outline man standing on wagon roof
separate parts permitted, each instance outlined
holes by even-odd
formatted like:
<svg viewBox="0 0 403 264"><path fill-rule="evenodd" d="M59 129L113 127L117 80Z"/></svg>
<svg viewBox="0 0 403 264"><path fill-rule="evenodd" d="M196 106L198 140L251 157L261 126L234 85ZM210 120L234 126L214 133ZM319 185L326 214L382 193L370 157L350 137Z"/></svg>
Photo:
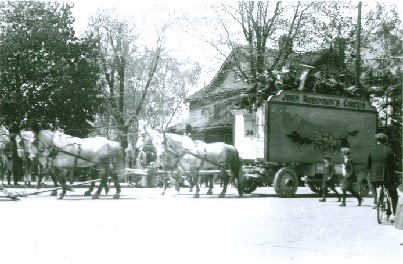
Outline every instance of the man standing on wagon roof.
<svg viewBox="0 0 403 264"><path fill-rule="evenodd" d="M395 172L395 161L393 152L391 148L385 145L388 141L387 135L383 133L379 133L375 135L377 143L369 152L367 164L367 169L369 172L369 178L373 187L375 198L375 203L377 198L377 188L383 185L386 187L390 195L392 202L392 206L393 213L395 215L398 198L397 188L399 184L399 180L398 176ZM391 215L392 212L387 212L388 216Z"/></svg>

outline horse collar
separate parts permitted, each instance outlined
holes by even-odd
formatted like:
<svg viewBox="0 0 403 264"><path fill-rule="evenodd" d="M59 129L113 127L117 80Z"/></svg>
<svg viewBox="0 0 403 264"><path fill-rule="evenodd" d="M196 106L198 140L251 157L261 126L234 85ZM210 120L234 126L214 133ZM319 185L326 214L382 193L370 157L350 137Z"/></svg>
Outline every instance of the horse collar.
<svg viewBox="0 0 403 264"><path fill-rule="evenodd" d="M182 152L184 153L179 154L179 150L178 152L177 149L175 149L170 141L168 141L164 133L164 140L163 142L165 146L166 151L171 153L174 157L178 158L182 158L186 153L186 149L185 151ZM167 143L167 141L169 143L169 147Z"/></svg>

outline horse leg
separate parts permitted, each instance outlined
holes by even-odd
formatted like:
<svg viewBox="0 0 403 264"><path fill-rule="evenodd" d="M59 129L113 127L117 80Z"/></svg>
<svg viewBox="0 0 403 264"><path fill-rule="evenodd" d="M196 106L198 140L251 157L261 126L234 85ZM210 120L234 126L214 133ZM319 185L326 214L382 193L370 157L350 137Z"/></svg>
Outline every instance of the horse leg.
<svg viewBox="0 0 403 264"><path fill-rule="evenodd" d="M110 178L109 180L107 179L107 181L106 181L104 186L105 190L105 191L106 196L109 192L110 188ZM114 184L114 185L116 188L116 184L114 179L113 178ZM109 177L105 177L107 178ZM119 192L120 194L120 191Z"/></svg>
<svg viewBox="0 0 403 264"><path fill-rule="evenodd" d="M57 199L63 199L66 194L67 190L66 178L67 176L67 171L64 171L60 170L58 174L60 175L59 179L62 186L62 192L63 193L59 194L59 198Z"/></svg>
<svg viewBox="0 0 403 264"><path fill-rule="evenodd" d="M162 185L163 190L161 194L162 195L164 195L167 187L166 186L166 178L164 175L163 178L164 176L163 181L163 187Z"/></svg>
<svg viewBox="0 0 403 264"><path fill-rule="evenodd" d="M178 173L177 176L177 180L175 182L175 188L178 194L179 194L180 190L180 180L183 180L182 175Z"/></svg>
<svg viewBox="0 0 403 264"><path fill-rule="evenodd" d="M199 177L198 173L195 173L194 180L195 178L194 184L196 188L196 192L193 197L194 198L199 198L200 196L200 192Z"/></svg>
<svg viewBox="0 0 403 264"><path fill-rule="evenodd" d="M59 182L61 182L60 178L55 171L55 169L51 169L47 171L50 175L53 183L54 183L54 187L59 187L58 181ZM53 190L55 191L52 191L51 196L56 196L57 194L57 190Z"/></svg>
<svg viewBox="0 0 403 264"><path fill-rule="evenodd" d="M242 197L244 193L243 180L242 176L240 172L233 173L235 174L234 180L235 179L237 179L237 187L239 196Z"/></svg>
<svg viewBox="0 0 403 264"><path fill-rule="evenodd" d="M72 189L71 185L74 184L74 169L67 169L65 175L65 179L66 187L68 191L72 191Z"/></svg>
<svg viewBox="0 0 403 264"><path fill-rule="evenodd" d="M90 196L93 191L95 186L95 182L91 182L89 189L86 191L85 190L84 196Z"/></svg>
<svg viewBox="0 0 403 264"><path fill-rule="evenodd" d="M189 180L189 192L193 192L193 187L195 187L195 177L191 175L188 176Z"/></svg>
<svg viewBox="0 0 403 264"><path fill-rule="evenodd" d="M51 173L50 171L51 178L53 182L55 187L56 187L60 186L58 184L58 179L59 181L61 180L57 178L59 178L53 170Z"/></svg>
<svg viewBox="0 0 403 264"><path fill-rule="evenodd" d="M208 186L209 188L207 192L207 195L212 195L213 193L212 189L213 191L214 178L214 174L209 175L207 176L206 174L206 185L208 182Z"/></svg>
<svg viewBox="0 0 403 264"><path fill-rule="evenodd" d="M114 185L116 189L116 193L114 194L113 199L118 199L120 198L121 188L118 177L117 173L115 173L114 171L110 174L112 174L112 178ZM109 191L109 187L105 187L108 189Z"/></svg>
<svg viewBox="0 0 403 264"><path fill-rule="evenodd" d="M74 184L75 172L76 168L74 168L68 171L69 178L69 181L70 185Z"/></svg>
<svg viewBox="0 0 403 264"><path fill-rule="evenodd" d="M92 168L91 170L90 168L91 180L93 180L93 183L92 181L89 188L84 194L84 196L90 196L94 189L95 185L95 181L94 181L96 178L96 176Z"/></svg>
<svg viewBox="0 0 403 264"><path fill-rule="evenodd" d="M98 199L102 191L102 188L107 185L107 170L105 166L101 164L98 166L99 176L101 180L98 186L98 187L97 191L93 194L92 199Z"/></svg>
<svg viewBox="0 0 403 264"><path fill-rule="evenodd" d="M175 173L173 177L174 181L174 185L175 197L179 192L179 186L180 182L179 181L180 177L179 173L176 173L176 175Z"/></svg>
<svg viewBox="0 0 403 264"><path fill-rule="evenodd" d="M37 187L38 189L42 187L41 186L43 178L43 174L42 173L38 173L37 178Z"/></svg>
<svg viewBox="0 0 403 264"><path fill-rule="evenodd" d="M227 188L229 181L229 176L226 171L222 171L221 176L222 174L222 178L221 178L223 182L223 188L219 196L219 198L224 198L226 194Z"/></svg>
<svg viewBox="0 0 403 264"><path fill-rule="evenodd" d="M105 184L107 184L107 179L104 174L102 174L101 179L101 181L96 192L92 195L92 199L99 199L99 197L101 193L102 189Z"/></svg>
<svg viewBox="0 0 403 264"><path fill-rule="evenodd" d="M60 176L59 175L58 177L54 171L52 171L51 173L50 171L51 178L54 184L55 189L56 188L59 187L58 181L60 184L61 182ZM57 194L57 190L53 190L50 195L52 196L56 196Z"/></svg>

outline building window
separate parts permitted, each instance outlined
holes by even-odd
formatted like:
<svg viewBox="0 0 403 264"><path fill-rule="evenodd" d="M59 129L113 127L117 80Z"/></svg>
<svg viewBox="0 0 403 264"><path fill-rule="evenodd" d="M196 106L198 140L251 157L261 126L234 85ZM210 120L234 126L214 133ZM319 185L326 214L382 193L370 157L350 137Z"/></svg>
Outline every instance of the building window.
<svg viewBox="0 0 403 264"><path fill-rule="evenodd" d="M216 119L220 117L221 116L221 112L222 106L220 105L214 105L214 118Z"/></svg>
<svg viewBox="0 0 403 264"><path fill-rule="evenodd" d="M236 82L242 81L242 72L248 71L247 70L247 66L246 68L247 64L244 62L240 62L240 66L239 64L240 70L237 66L233 66L234 80Z"/></svg>
<svg viewBox="0 0 403 264"><path fill-rule="evenodd" d="M241 81L241 79L239 71L235 71L234 74L234 81L237 82Z"/></svg>
<svg viewBox="0 0 403 264"><path fill-rule="evenodd" d="M205 117L210 115L210 112L208 107L205 107L201 108L201 116L205 116Z"/></svg>

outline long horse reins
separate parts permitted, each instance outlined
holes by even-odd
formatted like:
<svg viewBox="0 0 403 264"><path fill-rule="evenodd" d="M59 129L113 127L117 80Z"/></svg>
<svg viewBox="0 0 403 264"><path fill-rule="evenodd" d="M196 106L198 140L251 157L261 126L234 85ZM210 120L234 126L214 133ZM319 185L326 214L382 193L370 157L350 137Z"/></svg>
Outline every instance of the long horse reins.
<svg viewBox="0 0 403 264"><path fill-rule="evenodd" d="M183 148L183 154L179 155L180 154L176 154L180 151L175 152L175 151L170 151L167 147L167 143L165 142L170 142L167 138L165 134L166 133L163 133L164 137L164 141L163 142L166 148L165 148L167 152L169 152L178 158L176 164L174 165L178 165L179 163L179 158L183 158L186 154L194 155L193 156L202 160L203 161L207 162L224 170L225 170L229 169L227 167L223 165L210 160L205 157L192 152L185 148ZM174 144L170 143L171 147L174 150L174 149L172 146Z"/></svg>
<svg viewBox="0 0 403 264"><path fill-rule="evenodd" d="M52 156L56 156L58 152L75 157L74 166L75 168L77 165L77 160L80 159L86 161L95 165L99 163L83 157L80 154L81 150L81 146L79 143L79 154L77 154L64 150L61 148L53 144L49 144L49 146L42 140L38 137L38 141L42 142L42 143L48 151L49 153L53 153L56 152L56 154L48 155L47 156L47 165L49 162L49 158ZM111 169L108 165L109 170L114 173L116 173ZM38 152L44 152L45 150L40 151L38 147ZM98 170L100 169L95 168L94 169Z"/></svg>

